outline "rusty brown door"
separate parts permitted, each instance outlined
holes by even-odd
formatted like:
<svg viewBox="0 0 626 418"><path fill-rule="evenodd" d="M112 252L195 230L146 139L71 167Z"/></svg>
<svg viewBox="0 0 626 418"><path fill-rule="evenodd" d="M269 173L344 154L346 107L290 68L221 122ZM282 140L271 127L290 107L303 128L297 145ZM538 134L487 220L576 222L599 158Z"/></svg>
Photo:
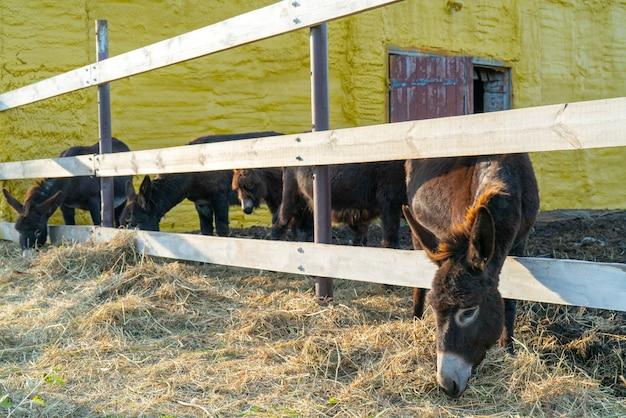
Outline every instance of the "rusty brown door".
<svg viewBox="0 0 626 418"><path fill-rule="evenodd" d="M389 115L390 122L424 119L473 113L473 85L472 62L471 57L463 57L441 56L426 54L390 54L389 59L390 80L389 101Z"/></svg>

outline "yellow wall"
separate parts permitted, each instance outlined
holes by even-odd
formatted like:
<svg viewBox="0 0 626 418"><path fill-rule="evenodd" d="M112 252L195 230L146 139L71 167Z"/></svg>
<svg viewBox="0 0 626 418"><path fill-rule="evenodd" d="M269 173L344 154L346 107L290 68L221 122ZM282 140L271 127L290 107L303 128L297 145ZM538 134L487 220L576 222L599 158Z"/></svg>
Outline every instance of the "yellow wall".
<svg viewBox="0 0 626 418"><path fill-rule="evenodd" d="M513 107L519 107L626 95L626 5L625 1L581 0L493 0L471 1L410 0L330 24L331 123L334 128L386 122L387 51L391 47L475 56L500 60L513 67ZM308 32L304 30L117 82L112 83L113 133L136 150L182 144L202 134L271 129L291 133L310 128ZM1 0L0 5L0 91L9 90L94 61L94 19L108 18L112 56L274 2L270 0L160 0L65 0L61 1ZM0 161L19 160L55 155L72 144L87 144L97 141L96 90L90 89L9 111L0 113ZM591 151L546 153L532 156L540 183L543 209L566 208L626 208L626 194L623 187L625 148ZM177 208L164 220L165 229L186 230L197 228L198 223L190 204ZM4 183L20 195L30 181ZM0 205L0 217L7 220L13 216L3 201Z"/></svg>

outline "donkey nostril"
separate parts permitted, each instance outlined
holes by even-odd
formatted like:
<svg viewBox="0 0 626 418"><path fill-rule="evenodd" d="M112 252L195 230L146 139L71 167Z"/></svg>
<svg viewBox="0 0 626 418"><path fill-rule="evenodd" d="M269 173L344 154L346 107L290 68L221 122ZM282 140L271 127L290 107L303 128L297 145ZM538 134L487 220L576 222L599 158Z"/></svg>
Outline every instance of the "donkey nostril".
<svg viewBox="0 0 626 418"><path fill-rule="evenodd" d="M459 386L456 381L457 380L449 380L446 385L442 385L442 387L447 395L455 398L459 396L460 396L460 390Z"/></svg>

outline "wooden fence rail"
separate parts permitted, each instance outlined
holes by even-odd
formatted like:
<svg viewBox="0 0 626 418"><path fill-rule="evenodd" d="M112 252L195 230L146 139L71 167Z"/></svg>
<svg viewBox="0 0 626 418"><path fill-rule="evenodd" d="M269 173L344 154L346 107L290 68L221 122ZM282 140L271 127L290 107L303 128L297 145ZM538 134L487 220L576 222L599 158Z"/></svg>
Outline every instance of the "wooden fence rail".
<svg viewBox="0 0 626 418"><path fill-rule="evenodd" d="M268 38L283 34L400 1L396 0L284 0L277 3L162 41L97 62L67 72L0 95L0 112L6 110L78 90L153 70Z"/></svg>
<svg viewBox="0 0 626 418"><path fill-rule="evenodd" d="M86 176L95 175L95 154L72 157L52 158L12 162L0 163L0 180L37 178L54 177L65 177Z"/></svg>
<svg viewBox="0 0 626 418"><path fill-rule="evenodd" d="M110 241L117 233L133 233L139 251L152 256L298 274L403 286L429 288L436 268L421 251L397 250L309 243L214 237L201 235L137 231L125 231L117 229L91 226L50 226L50 238L52 243L93 241L100 242ZM503 267L499 289L504 297L525 300L626 311L626 265L620 264L524 257L508 257ZM17 241L18 236L12 223L0 222L0 239Z"/></svg>
<svg viewBox="0 0 626 418"><path fill-rule="evenodd" d="M626 146L626 97L535 107L496 112L325 131L206 144L173 147L111 154L5 163L0 164L0 180L44 177L65 177L79 175L111 176L206 171L239 168L321 165L453 156L586 149L608 147Z"/></svg>

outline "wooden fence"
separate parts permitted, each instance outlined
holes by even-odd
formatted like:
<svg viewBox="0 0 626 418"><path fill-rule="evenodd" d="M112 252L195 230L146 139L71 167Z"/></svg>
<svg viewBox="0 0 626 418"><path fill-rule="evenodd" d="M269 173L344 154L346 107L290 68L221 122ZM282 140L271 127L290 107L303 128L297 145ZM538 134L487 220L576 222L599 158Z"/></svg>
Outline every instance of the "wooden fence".
<svg viewBox="0 0 626 418"><path fill-rule="evenodd" d="M626 146L626 98L553 105L489 113L261 138L229 142L119 153L1 163L0 180L46 177L66 177L90 175L106 177L134 174L150 174L216 170L253 167L305 166L467 155L585 149ZM163 41L98 62L0 95L0 111L159 68L388 4L398 0L304 0L281 2ZM139 231L134 233L137 246L150 255L315 276L428 288L435 268L420 251L411 251L337 246L325 244L282 242ZM565 260L508 257L503 270L500 287L503 296L518 299L586 306L626 311L626 265ZM102 227L50 226L50 238L53 243L64 241L109 240L118 230ZM17 240L13 224L1 222L0 239Z"/></svg>
<svg viewBox="0 0 626 418"><path fill-rule="evenodd" d="M0 164L0 180L47 177L68 177L84 175L109 176L206 171L241 168L320 165L470 155L588 149L604 147L626 146L626 98L609 99L534 107L496 112L341 129L207 144L191 145L120 153L25 161Z"/></svg>

